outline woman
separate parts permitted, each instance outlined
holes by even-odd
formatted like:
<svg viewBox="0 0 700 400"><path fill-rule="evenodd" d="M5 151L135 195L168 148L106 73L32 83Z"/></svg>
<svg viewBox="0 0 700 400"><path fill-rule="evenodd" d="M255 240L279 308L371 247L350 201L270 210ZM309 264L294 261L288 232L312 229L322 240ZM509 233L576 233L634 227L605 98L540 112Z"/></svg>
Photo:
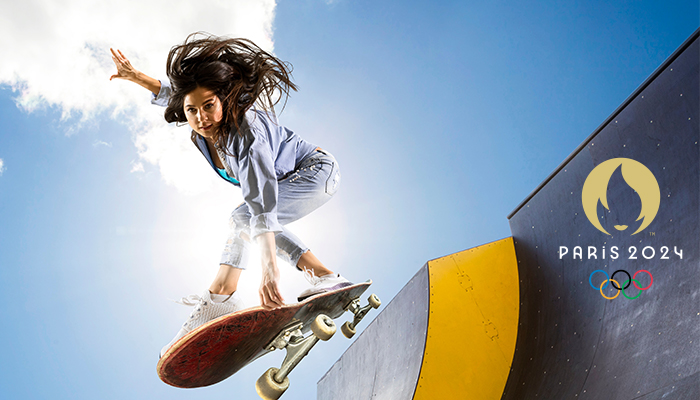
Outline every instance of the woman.
<svg viewBox="0 0 700 400"><path fill-rule="evenodd" d="M241 272L245 269L251 240L256 241L260 249L262 264L262 278L259 293L261 305L268 310L285 305L279 290L280 275L276 262L276 254L303 272L313 286L299 295L299 301L313 295L351 285L346 279L325 267L303 243L283 226L308 214L328 201L336 192L340 179L338 164L331 154L305 141L290 130L278 124L272 107L284 96L288 97L289 91L298 89L290 79L290 67L247 40L191 34L182 45L172 47L167 60L168 82L156 80L135 69L121 52L110 49L118 72L109 79L120 78L137 83L153 93L152 103L166 107L165 116L166 122L187 122L192 129L192 141L212 167L226 181L241 188L245 202L234 210L230 220L231 232L223 252L218 272L212 284L201 296L190 296L182 302L196 307L173 340L161 350L161 356L179 339L195 328L212 319L244 308L236 289Z"/></svg>

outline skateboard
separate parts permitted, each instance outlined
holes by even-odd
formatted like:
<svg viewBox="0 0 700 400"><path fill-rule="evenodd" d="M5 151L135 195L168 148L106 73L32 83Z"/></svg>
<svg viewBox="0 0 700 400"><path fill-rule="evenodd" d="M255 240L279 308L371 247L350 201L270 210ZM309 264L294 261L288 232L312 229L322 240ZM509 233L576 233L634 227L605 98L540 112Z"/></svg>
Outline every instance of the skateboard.
<svg viewBox="0 0 700 400"><path fill-rule="evenodd" d="M280 368L269 368L256 382L257 393L264 399L278 399L289 386L289 373L319 340L327 341L337 332L334 320L349 311L354 315L353 320L342 325L341 330L346 337L351 338L357 325L371 308L377 308L382 304L375 294L369 296L367 305L362 308L359 298L373 282L368 281L310 297L298 303L290 304L274 310L267 310L261 307L250 308L217 318L202 325L179 340L162 356L157 365L157 372L162 381L175 387L188 388L208 386L224 380L255 360L277 349L287 349L287 354Z"/></svg>

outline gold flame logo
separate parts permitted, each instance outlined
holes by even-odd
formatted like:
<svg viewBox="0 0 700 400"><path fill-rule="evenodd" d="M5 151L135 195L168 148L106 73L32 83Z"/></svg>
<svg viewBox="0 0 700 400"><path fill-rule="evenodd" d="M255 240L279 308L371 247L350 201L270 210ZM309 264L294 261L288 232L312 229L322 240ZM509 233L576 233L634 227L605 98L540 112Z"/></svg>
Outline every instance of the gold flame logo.
<svg viewBox="0 0 700 400"><path fill-rule="evenodd" d="M613 158L602 163L592 170L586 179L582 191L582 201L584 212L592 225L605 234L610 235L602 226L597 215L597 205L599 200L608 211L607 194L607 188L613 173L620 167L623 179L640 197L642 205L641 211L636 221L643 220L642 224L632 235L636 234L645 229L654 219L658 211L660 203L660 190L656 179L650 170L640 163L634 160L626 158ZM615 225L616 229L620 231L627 229L627 225Z"/></svg>

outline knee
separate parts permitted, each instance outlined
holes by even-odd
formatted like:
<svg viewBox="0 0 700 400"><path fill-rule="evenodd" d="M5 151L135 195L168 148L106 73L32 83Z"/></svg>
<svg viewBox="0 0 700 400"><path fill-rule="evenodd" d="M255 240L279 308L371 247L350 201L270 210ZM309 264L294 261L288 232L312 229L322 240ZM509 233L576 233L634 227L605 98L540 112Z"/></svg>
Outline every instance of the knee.
<svg viewBox="0 0 700 400"><path fill-rule="evenodd" d="M245 231L249 229L249 218L245 215L237 214L235 213L230 216L229 222L229 226L231 230L237 233L245 233Z"/></svg>
<svg viewBox="0 0 700 400"><path fill-rule="evenodd" d="M247 242L250 242L249 229L249 222L248 218L234 214L230 218L229 222L229 226L232 238L240 238Z"/></svg>

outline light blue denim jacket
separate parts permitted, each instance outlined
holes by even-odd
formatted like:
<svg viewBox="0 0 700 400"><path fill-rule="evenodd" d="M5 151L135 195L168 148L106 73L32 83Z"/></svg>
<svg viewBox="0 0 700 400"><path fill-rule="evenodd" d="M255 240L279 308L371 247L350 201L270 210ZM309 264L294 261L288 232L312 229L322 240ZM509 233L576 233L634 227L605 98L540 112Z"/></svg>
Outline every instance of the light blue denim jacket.
<svg viewBox="0 0 700 400"><path fill-rule="evenodd" d="M240 128L243 134L232 132L233 138L227 150L234 156L227 155L225 160L230 166L239 184L228 182L241 187L244 200L248 206L252 216L250 222L251 236L254 237L265 232L281 232L282 228L277 219L278 180L282 179L296 168L305 157L315 151L316 146L302 139L292 131L280 125L275 116L252 107L246 113ZM151 103L161 106L167 106L172 90L169 80L161 80L161 87L158 95L152 95ZM201 135L195 133L193 141L220 178L205 141Z"/></svg>

